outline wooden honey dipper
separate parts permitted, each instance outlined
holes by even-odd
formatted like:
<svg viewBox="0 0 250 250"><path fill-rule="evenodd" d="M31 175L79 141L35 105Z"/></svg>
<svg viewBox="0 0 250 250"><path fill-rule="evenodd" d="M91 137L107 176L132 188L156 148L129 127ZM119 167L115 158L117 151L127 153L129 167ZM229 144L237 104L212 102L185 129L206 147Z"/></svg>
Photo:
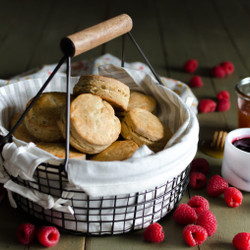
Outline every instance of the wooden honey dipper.
<svg viewBox="0 0 250 250"><path fill-rule="evenodd" d="M208 155L213 157L222 159L223 157L225 140L228 132L220 130L222 131L215 131L213 137L212 141L205 141L202 145L202 151Z"/></svg>

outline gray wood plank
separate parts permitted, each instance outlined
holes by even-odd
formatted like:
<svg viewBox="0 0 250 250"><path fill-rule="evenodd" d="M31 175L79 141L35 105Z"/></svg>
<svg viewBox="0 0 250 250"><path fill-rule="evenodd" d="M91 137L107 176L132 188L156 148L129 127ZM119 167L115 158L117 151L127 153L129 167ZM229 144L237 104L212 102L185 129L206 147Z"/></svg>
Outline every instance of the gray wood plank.
<svg viewBox="0 0 250 250"><path fill-rule="evenodd" d="M160 32L156 17L156 13L155 4L151 1L144 1L140 0L135 2L133 1L129 1L123 2L118 5L115 0L110 3L110 8L109 15L112 16L118 15L122 13L127 13L132 18L133 22L133 28L131 32L138 44L141 48L147 58L155 70L159 75L166 75L164 64L164 59L161 47L162 45L161 43ZM126 37L125 50L125 61L130 62L134 62L138 61L146 63L141 55L137 50L134 45L128 37ZM106 52L113 54L119 57L121 56L121 39L116 39L115 41L111 42L106 45Z"/></svg>
<svg viewBox="0 0 250 250"><path fill-rule="evenodd" d="M5 59L0 61L1 74L0 74L2 78L9 77L26 71L28 66L31 55L32 48L36 47L36 42L40 32L43 28L47 13L48 13L50 6L39 2L26 1L26 3L21 4L17 2L17 8L21 8L21 12L19 16L11 27L11 32L8 32L5 38L4 43L2 43L0 50L1 57ZM12 10L9 6L8 12L11 17ZM13 14L15 19L15 11Z"/></svg>
<svg viewBox="0 0 250 250"><path fill-rule="evenodd" d="M250 20L249 15L250 6L249 5L249 1L242 0L240 1L234 0L230 1L226 1L214 1L214 4L223 24L228 35L228 39L231 43L234 48L235 53L237 53L238 59L236 62L240 63L235 65L238 72L240 78L248 76L250 72L250 61L247 55L249 50L249 44L248 42L250 38L249 31Z"/></svg>
<svg viewBox="0 0 250 250"><path fill-rule="evenodd" d="M85 28L87 28L103 21L104 17L104 12L106 4L106 0L101 2L100 1L98 9L95 2L87 0L89 1L59 1L51 10L47 17L47 21L36 44L36 47L33 53L29 68L37 67L35 66L40 65L53 63L57 63L62 56L63 55L60 49L60 40L65 36L69 35ZM77 57L72 60L77 61L84 59L93 58L100 56L101 52L101 48L99 47Z"/></svg>
<svg viewBox="0 0 250 250"><path fill-rule="evenodd" d="M245 67L240 57L235 49L234 42L224 26L225 25L222 20L220 12L217 11L217 7L209 2L203 4L199 1L196 1L194 6L196 7L189 10L189 14L193 21L194 26L199 36L203 46L206 46L204 50L204 54L206 55L206 61L210 63L210 68L214 65L219 64L220 62L228 60L233 62L235 65L235 72L234 74L223 79L219 79L211 77L213 87L215 91L214 96L211 96L216 98L217 93L222 90L226 90L230 92L232 105L231 108L231 112L223 112L222 115L226 122L226 126L221 123L221 128L230 129L237 127L236 101L236 97L235 93L234 88L235 83L239 80L239 75L246 71ZM220 8L220 10L224 12L224 9ZM225 27L231 27L229 24Z"/></svg>

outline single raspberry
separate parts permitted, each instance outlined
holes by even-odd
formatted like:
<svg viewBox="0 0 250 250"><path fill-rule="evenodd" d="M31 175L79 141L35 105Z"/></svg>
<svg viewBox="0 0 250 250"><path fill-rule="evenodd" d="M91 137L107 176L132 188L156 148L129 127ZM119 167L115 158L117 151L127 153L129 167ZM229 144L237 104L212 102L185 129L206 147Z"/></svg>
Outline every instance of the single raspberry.
<svg viewBox="0 0 250 250"><path fill-rule="evenodd" d="M196 189L201 189L205 187L206 185L206 175L200 172L191 172L190 175L190 180L189 184L191 188Z"/></svg>
<svg viewBox="0 0 250 250"><path fill-rule="evenodd" d="M192 87L198 87L196 88L201 87L204 85L201 77L197 75L195 76L193 76L190 80L189 85Z"/></svg>
<svg viewBox="0 0 250 250"><path fill-rule="evenodd" d="M185 63L183 67L186 72L191 73L195 72L198 67L198 61L195 59L191 59L189 60Z"/></svg>
<svg viewBox="0 0 250 250"><path fill-rule="evenodd" d="M233 63L229 61L224 61L226 62L223 62L220 64L222 68L223 68L227 75L229 75L233 73L235 68L234 67Z"/></svg>
<svg viewBox="0 0 250 250"><path fill-rule="evenodd" d="M220 112L226 111L230 109L231 104L230 100L226 99L222 99L218 101L216 110Z"/></svg>
<svg viewBox="0 0 250 250"><path fill-rule="evenodd" d="M217 78L224 78L226 75L226 73L224 69L221 65L218 65L214 67L211 69L211 72L212 76L216 77Z"/></svg>
<svg viewBox="0 0 250 250"><path fill-rule="evenodd" d="M230 99L230 95L228 91L224 90L222 91L220 91L217 95L217 100L225 99L229 100Z"/></svg>
<svg viewBox="0 0 250 250"><path fill-rule="evenodd" d="M37 235L38 240L43 246L50 247L55 246L58 242L60 238L60 234L57 228L52 226L45 226L43 227L42 227L38 230Z"/></svg>
<svg viewBox="0 0 250 250"><path fill-rule="evenodd" d="M186 204L183 203L178 206L178 207L175 211L173 215L175 222L181 225L186 225L195 223L197 219L197 215L194 209L190 206Z"/></svg>
<svg viewBox="0 0 250 250"><path fill-rule="evenodd" d="M209 180L207 184L207 189L206 187L207 193L210 197L211 196L215 197L220 195L223 194L228 187L228 182L223 178L219 175L213 175Z"/></svg>
<svg viewBox="0 0 250 250"><path fill-rule="evenodd" d="M208 99L201 99L199 102L198 106L198 110L202 113L214 112L216 108L216 102L212 101L214 100Z"/></svg>
<svg viewBox="0 0 250 250"><path fill-rule="evenodd" d="M197 215L198 216L205 211L209 210L209 204L208 200L201 196L197 196L199 195L195 196L192 196L188 202L187 204L194 209Z"/></svg>
<svg viewBox="0 0 250 250"><path fill-rule="evenodd" d="M155 224L150 224L145 230L143 233L144 238L146 241L153 242L162 242L164 239L165 235L164 231L162 227L159 223L153 223Z"/></svg>
<svg viewBox="0 0 250 250"><path fill-rule="evenodd" d="M29 223L23 223L17 228L16 235L18 241L23 245L27 245L31 243L34 240L35 236L35 226L33 224Z"/></svg>
<svg viewBox="0 0 250 250"><path fill-rule="evenodd" d="M210 166L208 162L205 158L197 158L193 159L190 165L191 167L191 171L201 172L202 173L207 174L210 168Z"/></svg>
<svg viewBox="0 0 250 250"><path fill-rule="evenodd" d="M194 225L192 223L191 225L187 225L183 230L183 235L184 239L188 245L192 247L195 246L200 245L207 239L208 235L206 229L198 225Z"/></svg>
<svg viewBox="0 0 250 250"><path fill-rule="evenodd" d="M236 234L233 239L232 242L234 247L238 250L250 250L250 233L246 232L242 232L237 234Z"/></svg>
<svg viewBox="0 0 250 250"><path fill-rule="evenodd" d="M207 230L208 236L212 236L216 231L217 227L217 221L215 216L210 210L206 210L208 211L205 211L201 214L198 217L197 222L196 220L196 225L200 225L201 226Z"/></svg>
<svg viewBox="0 0 250 250"><path fill-rule="evenodd" d="M229 187L225 190L224 195L225 200L228 205L228 206L233 207L238 207L242 204L243 196L241 192L236 188L232 187Z"/></svg>

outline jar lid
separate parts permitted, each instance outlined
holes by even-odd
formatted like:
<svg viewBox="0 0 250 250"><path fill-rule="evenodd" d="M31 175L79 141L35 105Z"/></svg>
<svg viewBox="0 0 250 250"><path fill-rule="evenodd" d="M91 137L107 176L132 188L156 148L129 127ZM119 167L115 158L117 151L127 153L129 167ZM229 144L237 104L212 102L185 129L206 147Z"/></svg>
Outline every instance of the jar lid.
<svg viewBox="0 0 250 250"><path fill-rule="evenodd" d="M250 101L250 77L248 77L243 79L237 83L235 88L237 93L238 94L243 98Z"/></svg>

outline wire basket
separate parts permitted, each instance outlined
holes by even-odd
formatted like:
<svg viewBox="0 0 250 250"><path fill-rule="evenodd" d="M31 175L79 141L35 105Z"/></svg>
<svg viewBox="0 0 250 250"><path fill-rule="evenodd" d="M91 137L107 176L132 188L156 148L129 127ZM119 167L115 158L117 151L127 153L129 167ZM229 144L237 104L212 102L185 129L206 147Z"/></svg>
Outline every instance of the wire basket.
<svg viewBox="0 0 250 250"><path fill-rule="evenodd" d="M176 176L165 181L166 182L148 190L123 195L119 195L92 197L83 191L73 188L68 187L69 182L67 174L69 149L69 118L70 90L69 92L70 80L71 58L91 48L85 45L89 43L80 44L79 35L81 39L87 37L89 29L96 32L105 31L109 35L103 35L100 41L93 38L94 44L90 43L92 48L112 39L117 36L127 34L131 39L147 63L159 84L163 84L162 83L130 32L132 25L131 19L126 15L121 15L114 18L63 39L61 42L61 47L64 55L54 70L15 125L6 136L1 136L0 145L2 150L5 144L12 141L12 135L30 109L39 97L56 73L65 60L67 61L67 93L66 128L65 159L63 164L57 165L46 163L41 163L34 172L33 180L25 180L19 176L15 177L6 170L3 155L2 157L3 167L13 183L15 183L26 190L30 190L59 199L71 209L73 213L67 213L58 209L46 209L38 204L33 200L24 197L17 192L12 195L18 207L20 208L33 218L45 221L71 233L80 234L96 235L111 234L119 234L128 232L132 230L142 229L159 220L172 210L181 199L187 187L189 180L189 173L190 167L188 166ZM124 66L124 38L123 40L121 66ZM117 34L113 34L113 25L118 25Z"/></svg>
<svg viewBox="0 0 250 250"><path fill-rule="evenodd" d="M26 198L16 194L14 197L19 207L32 217L55 225L61 229L74 234L100 235L107 234L112 234L110 235L125 233L130 231L144 228L162 218L173 209L176 204L180 201L187 187L189 180L189 167L174 178L161 185L149 190L132 194L104 197L92 197L81 191L73 190L62 190L54 186L60 186L62 182L67 182L65 173L60 174L57 167L43 165L38 168L35 174L36 183L31 183L18 178L15 181L23 186L53 195L55 197L64 191L70 192L73 196L67 199L69 205L74 209L74 215L71 215L56 211L52 209L47 210ZM52 187L47 176L52 174L55 175L57 185L54 178ZM37 186L37 183L41 183Z"/></svg>

